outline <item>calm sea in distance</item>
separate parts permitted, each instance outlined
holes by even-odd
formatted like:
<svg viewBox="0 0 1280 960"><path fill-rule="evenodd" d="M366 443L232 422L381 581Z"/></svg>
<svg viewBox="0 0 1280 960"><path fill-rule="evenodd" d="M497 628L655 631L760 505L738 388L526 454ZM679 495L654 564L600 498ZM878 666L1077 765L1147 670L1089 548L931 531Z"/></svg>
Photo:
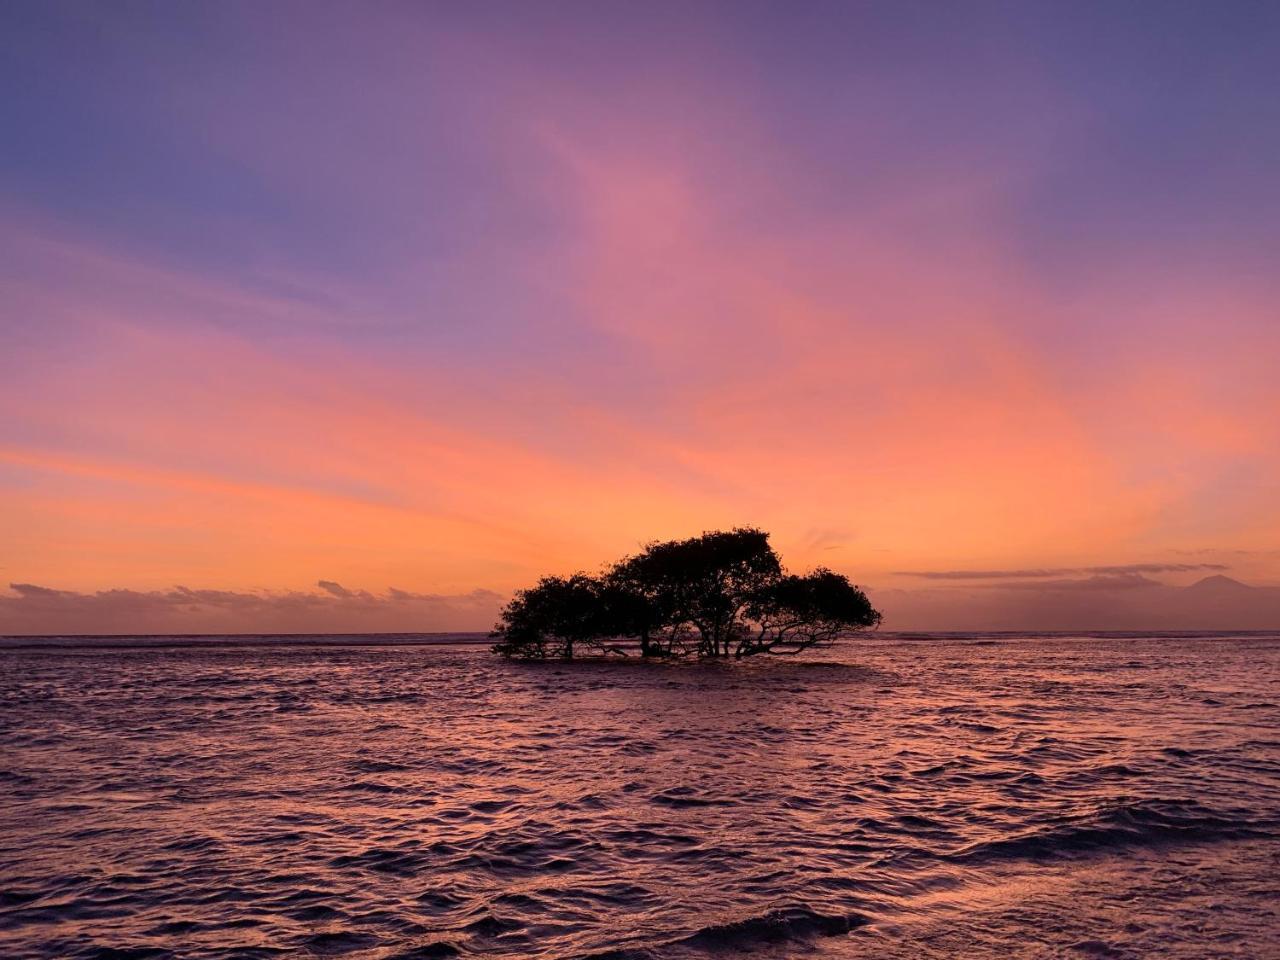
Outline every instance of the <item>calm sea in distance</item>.
<svg viewBox="0 0 1280 960"><path fill-rule="evenodd" d="M1062 636L884 634L807 656L723 664L505 663L479 644L418 644L403 638L17 639L0 640L0 956L5 958L314 957L384 960L456 956L646 960L692 957L1011 958L1280 957L1280 635Z"/></svg>

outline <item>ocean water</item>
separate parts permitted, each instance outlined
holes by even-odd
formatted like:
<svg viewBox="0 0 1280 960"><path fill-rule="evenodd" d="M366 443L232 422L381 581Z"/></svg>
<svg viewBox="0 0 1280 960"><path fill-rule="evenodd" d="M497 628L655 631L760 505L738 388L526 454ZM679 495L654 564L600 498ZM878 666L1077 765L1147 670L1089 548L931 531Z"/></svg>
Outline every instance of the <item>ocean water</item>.
<svg viewBox="0 0 1280 960"><path fill-rule="evenodd" d="M375 960L460 956L507 958L860 957L872 958L1157 957L1280 957L1280 636L1056 637L886 635L812 656L730 664L522 664L497 661L481 646L270 643L119 647L119 640L0 650L0 950L4 958L329 957Z"/></svg>

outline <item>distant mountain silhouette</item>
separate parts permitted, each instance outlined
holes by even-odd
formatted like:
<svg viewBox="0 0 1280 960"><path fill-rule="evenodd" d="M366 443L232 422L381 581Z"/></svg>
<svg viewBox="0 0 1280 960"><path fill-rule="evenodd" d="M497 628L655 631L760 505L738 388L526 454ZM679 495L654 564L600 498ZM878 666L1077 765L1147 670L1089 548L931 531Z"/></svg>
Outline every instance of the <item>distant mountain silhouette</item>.
<svg viewBox="0 0 1280 960"><path fill-rule="evenodd" d="M966 629L1131 630L1280 630L1280 586L1254 586L1218 573L1186 586L1169 585L1146 577L1091 577L1071 580L1019 581L1002 584L935 587L911 590L871 591L874 599L886 612L886 629L962 630Z"/></svg>
<svg viewBox="0 0 1280 960"><path fill-rule="evenodd" d="M1219 574L1205 577L1183 589L1209 595L1239 595L1253 592L1259 589L1224 575Z"/></svg>

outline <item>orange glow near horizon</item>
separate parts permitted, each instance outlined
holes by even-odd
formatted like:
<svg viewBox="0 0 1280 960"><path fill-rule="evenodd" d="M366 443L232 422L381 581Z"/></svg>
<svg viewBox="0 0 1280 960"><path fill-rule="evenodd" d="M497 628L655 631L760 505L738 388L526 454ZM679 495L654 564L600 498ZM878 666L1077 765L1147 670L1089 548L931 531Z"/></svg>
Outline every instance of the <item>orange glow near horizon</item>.
<svg viewBox="0 0 1280 960"><path fill-rule="evenodd" d="M1067 213L1050 204L1029 231L1034 184L1058 170L1039 117L1023 118L1025 137L953 143L945 153L876 104L835 144L869 180L849 181L721 76L746 68L732 58L704 69L696 49L673 51L672 79L640 86L601 67L603 91L565 80L548 61L514 63L463 31L438 42L441 72L480 105L447 115L461 140L440 174L415 166L445 150L404 102L366 120L397 143L386 159L358 143L337 145L285 108L300 96L264 61L283 131L228 105L210 105L199 133L266 195L386 232L373 254L345 235L316 252L303 217L284 238L211 204L180 232L216 231L221 245L202 257L5 195L1 231L10 354L1 364L0 490L4 505L0 578L64 591L165 590L175 585L235 591L311 591L320 579L359 589L445 595L506 594L544 573L594 568L648 540L749 523L767 529L790 567L831 566L888 597L923 586L903 572L1188 564L1167 583L1190 583L1201 563L1257 585L1280 585L1280 328L1275 286L1252 272L1218 269L1171 231L1140 250L1103 228L1066 254L1034 254L1062 231ZM429 84L425 68L392 57L375 81ZM494 199L469 180L468 162L489 172ZM1086 123L1065 113L1061 122L1084 138Z"/></svg>

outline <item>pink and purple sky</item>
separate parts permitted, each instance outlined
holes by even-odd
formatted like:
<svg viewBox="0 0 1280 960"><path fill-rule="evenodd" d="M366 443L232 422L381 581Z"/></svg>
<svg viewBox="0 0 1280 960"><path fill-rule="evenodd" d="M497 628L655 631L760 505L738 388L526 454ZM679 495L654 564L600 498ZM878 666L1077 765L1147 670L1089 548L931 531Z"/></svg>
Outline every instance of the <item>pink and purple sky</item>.
<svg viewBox="0 0 1280 960"><path fill-rule="evenodd" d="M486 629L503 597L543 573L595 568L649 540L750 523L767 529L790 567L831 566L868 588L891 629L1280 627L1280 6L1264 4L884 3L14 3L0 12L0 586L0 633Z"/></svg>

